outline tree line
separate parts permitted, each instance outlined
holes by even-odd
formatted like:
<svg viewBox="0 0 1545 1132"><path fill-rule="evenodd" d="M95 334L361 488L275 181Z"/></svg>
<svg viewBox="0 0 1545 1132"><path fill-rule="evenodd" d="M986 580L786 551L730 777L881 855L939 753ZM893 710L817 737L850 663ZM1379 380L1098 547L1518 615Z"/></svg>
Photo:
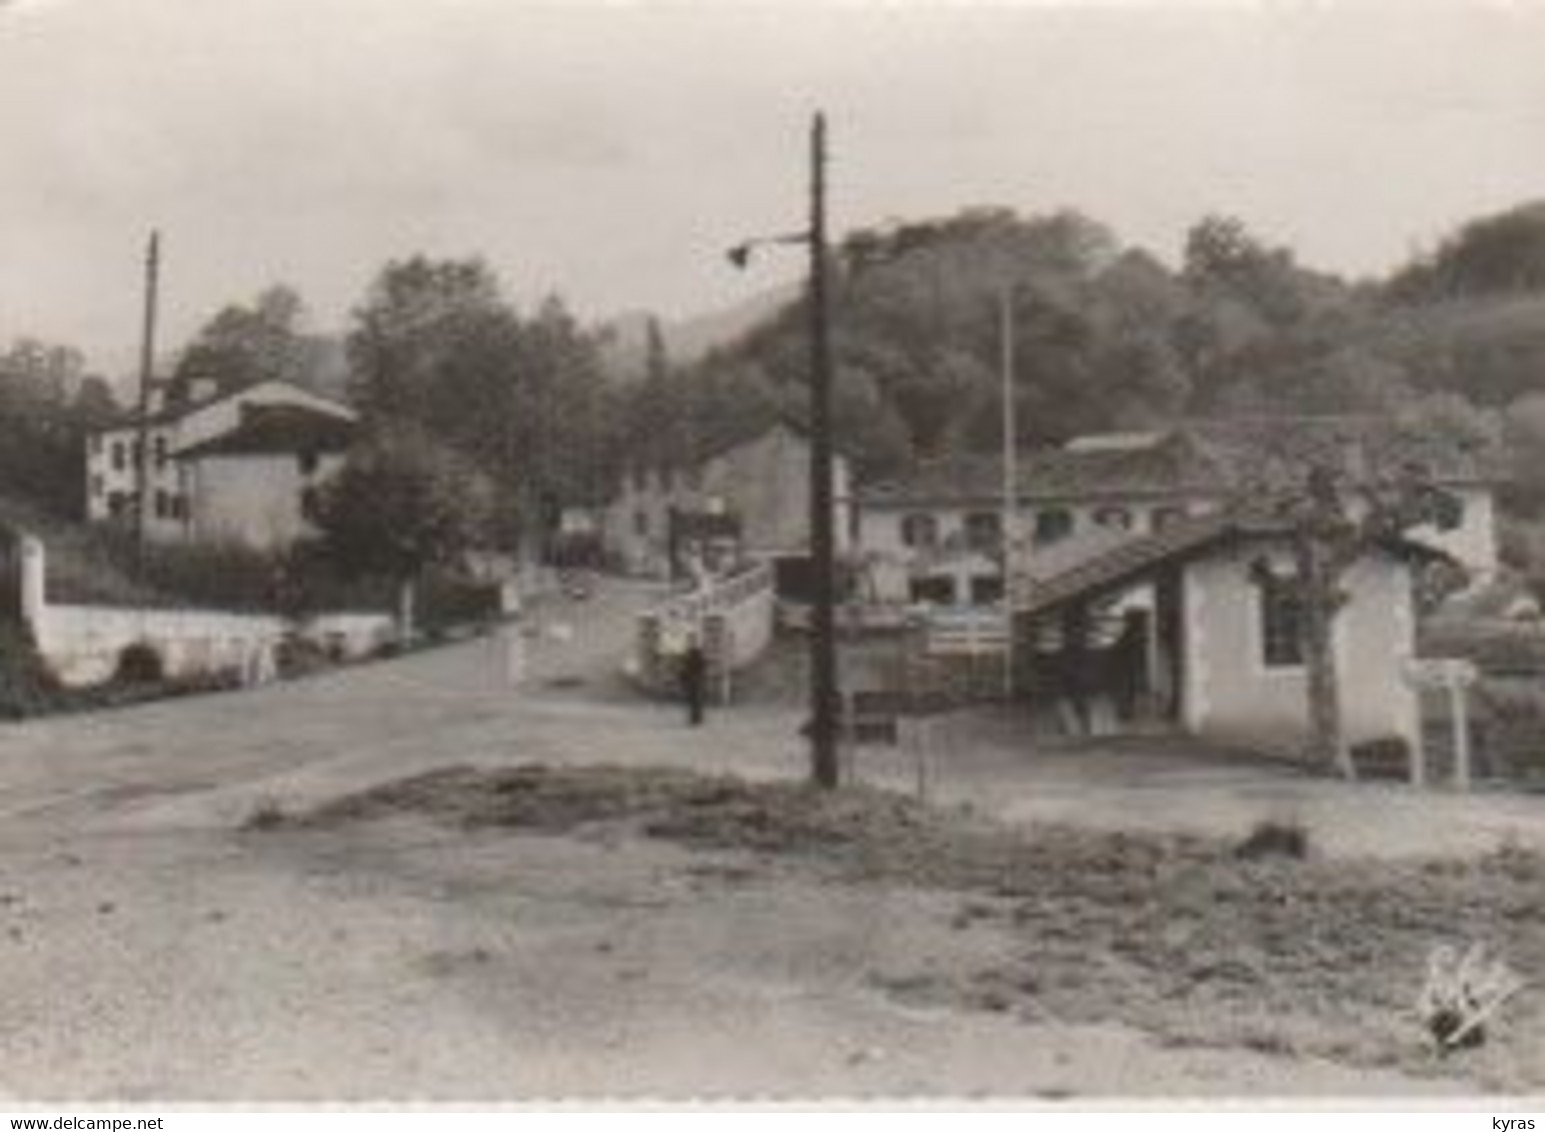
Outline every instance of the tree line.
<svg viewBox="0 0 1545 1132"><path fill-rule="evenodd" d="M1511 494L1518 511L1545 515L1545 387L1545 206L1531 205L1471 222L1379 280L1352 280L1311 268L1230 216L1206 216L1189 229L1175 267L1075 211L1028 217L1000 208L852 232L833 251L834 420L843 446L866 476L894 473L920 458L996 450L1001 423L1000 305L1010 305L1015 337L1013 385L1025 444L1052 444L1084 432L1155 427L1197 414L1383 413L1510 459L1521 472ZM300 294L284 285L219 310L175 356L166 380L173 401L274 376L349 397L363 413L361 468L381 469L386 456L479 488L426 494L478 504L469 521L485 539L509 547L543 539L562 505L602 503L628 466L683 464L760 421L804 416L808 360L803 303L796 301L748 333L687 366L675 363L653 324L644 376L625 382L609 379L603 364L604 336L552 295L522 309L484 261L410 257L384 264L352 312L341 339L312 331ZM76 514L83 496L81 438L115 411L111 390L70 347L19 340L0 359L0 487Z"/></svg>

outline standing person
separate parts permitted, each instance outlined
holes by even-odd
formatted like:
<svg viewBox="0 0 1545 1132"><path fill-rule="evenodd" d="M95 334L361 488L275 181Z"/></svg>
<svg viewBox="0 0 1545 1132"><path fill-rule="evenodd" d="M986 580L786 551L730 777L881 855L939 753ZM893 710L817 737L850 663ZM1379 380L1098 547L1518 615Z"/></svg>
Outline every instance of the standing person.
<svg viewBox="0 0 1545 1132"><path fill-rule="evenodd" d="M703 723L707 675L707 659L697 638L693 636L689 640L682 656L680 673L683 692L687 703L689 726L699 726Z"/></svg>

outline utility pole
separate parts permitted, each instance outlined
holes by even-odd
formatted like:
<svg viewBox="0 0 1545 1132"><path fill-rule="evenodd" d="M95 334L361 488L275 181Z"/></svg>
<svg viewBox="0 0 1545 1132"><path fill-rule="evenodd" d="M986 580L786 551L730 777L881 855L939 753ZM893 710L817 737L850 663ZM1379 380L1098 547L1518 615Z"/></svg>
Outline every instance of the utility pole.
<svg viewBox="0 0 1545 1132"><path fill-rule="evenodd" d="M810 349L810 406L809 529L812 584L810 635L810 717L807 730L811 746L812 780L822 788L836 788L840 778L837 751L838 707L835 619L835 586L833 456L830 407L832 378L829 340L828 269L826 218L826 126L824 113L814 115L810 137L811 180L810 224L800 231L753 238L728 249L727 258L737 268L745 269L755 248L773 244L806 245L810 258L808 309Z"/></svg>
<svg viewBox="0 0 1545 1132"><path fill-rule="evenodd" d="M1005 700L1012 703L1015 691L1014 585L1019 537L1019 519L1017 495L1017 421L1014 374L1015 368L1015 334L1012 284L1005 282L999 296L1003 437L1002 589L1005 626L1003 689Z"/></svg>
<svg viewBox="0 0 1545 1132"><path fill-rule="evenodd" d="M135 560L137 569L142 575L144 566L150 503L150 434L151 390L154 379L155 341L158 301L160 254L160 235L154 229L150 235L145 264L144 302L138 398L138 426L133 455L135 470Z"/></svg>
<svg viewBox="0 0 1545 1132"><path fill-rule="evenodd" d="M810 534L814 585L810 643L811 651L811 746L812 778L822 788L838 786L837 732L837 681L834 607L835 577L833 515L833 464L830 409L832 375L830 355L826 241L826 126L824 114L816 113L811 130L810 282L809 287L811 365L810 412L811 435Z"/></svg>

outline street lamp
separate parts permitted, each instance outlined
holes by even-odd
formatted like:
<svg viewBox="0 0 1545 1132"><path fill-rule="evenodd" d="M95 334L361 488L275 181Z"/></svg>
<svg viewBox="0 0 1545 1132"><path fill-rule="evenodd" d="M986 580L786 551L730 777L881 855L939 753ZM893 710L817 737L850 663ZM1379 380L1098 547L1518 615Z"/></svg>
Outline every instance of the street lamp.
<svg viewBox="0 0 1545 1132"><path fill-rule="evenodd" d="M810 719L811 771L814 782L825 789L839 785L837 750L837 683L834 605L835 600L831 414L831 372L826 269L827 245L825 204L826 131L824 114L816 113L811 126L811 182L810 223L806 230L745 241L727 252L729 260L738 268L746 267L755 248L775 244L805 244L809 249L810 425L810 549L813 583L810 635Z"/></svg>

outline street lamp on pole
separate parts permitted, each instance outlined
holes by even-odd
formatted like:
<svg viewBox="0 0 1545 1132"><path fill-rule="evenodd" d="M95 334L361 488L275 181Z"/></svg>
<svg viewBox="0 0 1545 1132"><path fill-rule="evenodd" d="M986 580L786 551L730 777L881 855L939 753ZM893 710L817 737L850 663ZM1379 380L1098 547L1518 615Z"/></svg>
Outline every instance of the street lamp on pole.
<svg viewBox="0 0 1545 1132"><path fill-rule="evenodd" d="M810 137L811 188L810 223L806 230L747 241L729 250L728 257L735 266L745 268L755 247L773 244L807 244L810 258L808 303L810 348L810 552L813 580L810 638L810 735L812 780L823 788L836 787L839 780L837 749L838 698L836 665L833 458L831 431L831 369L827 286L826 173L826 125L823 113L814 115Z"/></svg>

